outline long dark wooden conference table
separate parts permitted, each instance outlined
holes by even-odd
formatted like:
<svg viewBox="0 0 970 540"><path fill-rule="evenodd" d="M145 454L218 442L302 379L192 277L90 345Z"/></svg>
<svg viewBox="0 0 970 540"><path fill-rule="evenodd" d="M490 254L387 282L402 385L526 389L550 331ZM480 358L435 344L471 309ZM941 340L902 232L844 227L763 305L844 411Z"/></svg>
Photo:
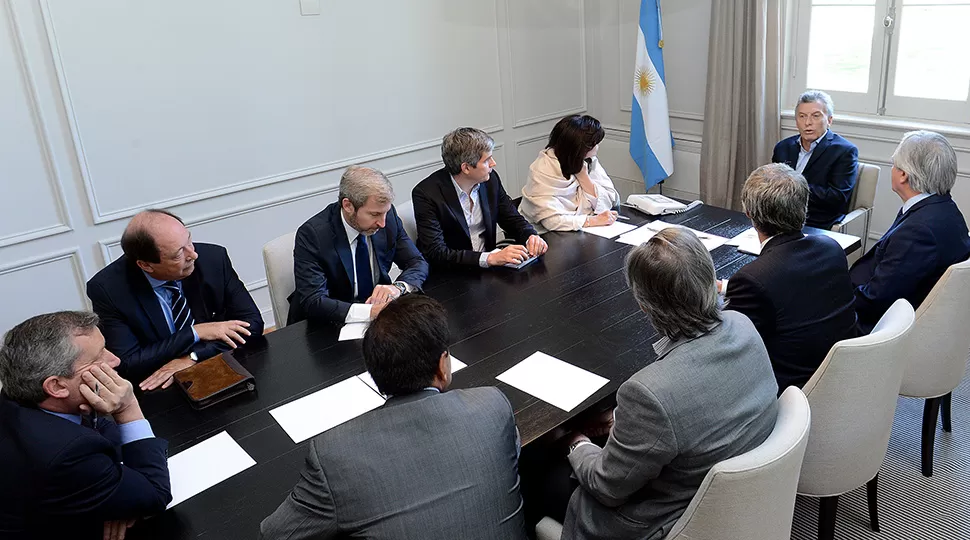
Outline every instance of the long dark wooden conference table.
<svg viewBox="0 0 970 540"><path fill-rule="evenodd" d="M612 394L631 375L657 358L651 345L657 340L656 332L638 308L624 281L623 262L630 245L582 232L543 234L550 247L548 253L535 263L520 270L502 269L433 270L424 287L425 293L446 305L454 341L451 353L469 366L454 375L452 389L492 385L502 389L512 404L523 445L527 445ZM153 518L141 522L129 531L128 538L254 538L261 520L275 510L298 480L310 441L295 444L268 411L365 371L359 341L338 341L336 328L301 322L254 340L234 355L255 377L258 391L196 412L176 387L141 395L140 402L157 435L169 440L171 456L225 430L256 461L256 465ZM609 379L609 383L572 411L565 412L494 378L538 350ZM663 216L663 220L731 239L751 225L742 213L704 205L681 215ZM711 252L719 278L727 278L754 257L740 253L732 246L720 246ZM621 212L634 225L653 220L648 216L624 207ZM849 254L861 246L858 240L846 250ZM815 229L805 229L808 234L832 234Z"/></svg>

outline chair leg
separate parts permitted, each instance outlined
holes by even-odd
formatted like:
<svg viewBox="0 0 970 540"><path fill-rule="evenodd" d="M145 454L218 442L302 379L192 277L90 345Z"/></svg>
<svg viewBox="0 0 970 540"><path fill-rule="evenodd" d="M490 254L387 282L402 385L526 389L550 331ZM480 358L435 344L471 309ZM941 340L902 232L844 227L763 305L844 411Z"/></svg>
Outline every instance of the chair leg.
<svg viewBox="0 0 970 540"><path fill-rule="evenodd" d="M878 517L877 490L878 480L878 474L867 483L867 498L869 513L871 530L876 533L880 532Z"/></svg>
<svg viewBox="0 0 970 540"><path fill-rule="evenodd" d="M818 540L834 540L834 535L838 502L838 496L821 497L819 505Z"/></svg>
<svg viewBox="0 0 970 540"><path fill-rule="evenodd" d="M949 393L941 397L941 403L940 405L943 431L948 432L952 432L951 417L951 403L952 393Z"/></svg>
<svg viewBox="0 0 970 540"><path fill-rule="evenodd" d="M933 472L933 459L936 427L938 415L940 408L941 398L930 398L925 400L922 429L922 443L921 447L922 465L922 474L927 477L931 477Z"/></svg>

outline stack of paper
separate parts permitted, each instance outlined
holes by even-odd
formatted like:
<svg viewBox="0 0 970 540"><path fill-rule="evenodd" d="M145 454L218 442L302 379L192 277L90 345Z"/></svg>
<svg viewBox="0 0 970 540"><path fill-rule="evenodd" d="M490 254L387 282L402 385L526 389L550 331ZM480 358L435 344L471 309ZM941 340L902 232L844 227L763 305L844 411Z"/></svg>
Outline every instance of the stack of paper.
<svg viewBox="0 0 970 540"><path fill-rule="evenodd" d="M568 412L580 404L606 384L609 380L540 352L537 352L495 378Z"/></svg>
<svg viewBox="0 0 970 540"><path fill-rule="evenodd" d="M270 411L270 413L296 444L380 406L384 403L384 398L377 394L356 375L338 383Z"/></svg>
<svg viewBox="0 0 970 540"><path fill-rule="evenodd" d="M168 463L173 498L167 508L170 508L233 476L254 465L255 461L241 448L227 432L224 431L200 443L169 458Z"/></svg>
<svg viewBox="0 0 970 540"><path fill-rule="evenodd" d="M365 333L369 325L369 321L363 321L365 322L346 323L341 329L339 334L338 341L363 339Z"/></svg>

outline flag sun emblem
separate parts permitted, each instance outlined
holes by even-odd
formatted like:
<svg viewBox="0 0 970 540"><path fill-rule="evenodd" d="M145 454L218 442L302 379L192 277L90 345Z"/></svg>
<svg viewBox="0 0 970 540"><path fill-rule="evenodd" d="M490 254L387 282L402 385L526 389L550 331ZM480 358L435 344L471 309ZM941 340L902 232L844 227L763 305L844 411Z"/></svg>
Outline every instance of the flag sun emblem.
<svg viewBox="0 0 970 540"><path fill-rule="evenodd" d="M651 93L655 88L657 84L656 76L654 72L648 68L644 67L638 67L635 76L635 91L642 97L644 97Z"/></svg>

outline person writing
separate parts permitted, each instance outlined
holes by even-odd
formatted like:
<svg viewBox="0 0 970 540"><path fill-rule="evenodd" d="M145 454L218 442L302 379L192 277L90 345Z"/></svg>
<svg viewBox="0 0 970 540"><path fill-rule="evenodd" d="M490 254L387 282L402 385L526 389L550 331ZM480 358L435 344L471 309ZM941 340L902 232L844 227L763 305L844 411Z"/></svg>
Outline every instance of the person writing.
<svg viewBox="0 0 970 540"><path fill-rule="evenodd" d="M619 195L610 178L596 157L599 144L606 135L599 121L588 115L571 115L560 120L552 130L548 144L531 165L527 183L522 191L523 197L519 209L522 214L539 228L540 232L549 231L576 231L585 227L606 226L615 222L618 214L613 209L619 203Z"/></svg>

